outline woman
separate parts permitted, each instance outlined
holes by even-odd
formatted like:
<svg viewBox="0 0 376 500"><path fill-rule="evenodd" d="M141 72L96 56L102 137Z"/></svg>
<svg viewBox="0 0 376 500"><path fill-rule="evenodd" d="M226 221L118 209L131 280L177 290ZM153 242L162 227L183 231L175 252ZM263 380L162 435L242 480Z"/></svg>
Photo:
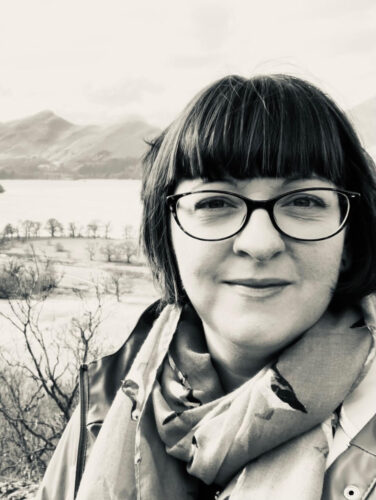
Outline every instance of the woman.
<svg viewBox="0 0 376 500"><path fill-rule="evenodd" d="M146 157L142 192L144 207L142 232L145 250L163 298L145 311L124 346L115 354L81 369L81 410L75 413L54 455L40 491L40 498L115 499L295 499L376 498L376 407L374 355L375 313L372 295L376 286L375 188L373 164L362 149L353 128L338 107L316 87L300 79L282 74L248 79L229 75L203 90L151 146Z"/></svg>

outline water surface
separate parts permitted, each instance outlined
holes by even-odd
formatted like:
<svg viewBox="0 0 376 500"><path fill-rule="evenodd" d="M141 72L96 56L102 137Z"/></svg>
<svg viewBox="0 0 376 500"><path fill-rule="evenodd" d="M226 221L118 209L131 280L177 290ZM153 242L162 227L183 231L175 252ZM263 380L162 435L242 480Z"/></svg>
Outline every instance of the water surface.
<svg viewBox="0 0 376 500"><path fill-rule="evenodd" d="M0 232L2 232L5 225L9 223L16 225L27 219L41 222L43 230L40 235L48 235L44 228L46 221L50 218L55 218L63 224L66 229L70 222L74 222L82 228L86 235L86 225L93 221L97 221L103 225L111 221L111 237L121 236L125 226L130 224L138 228L141 215L140 190L140 180L123 180L113 179L109 180L97 179L89 180L1 180L0 183L6 191L0 194Z"/></svg>

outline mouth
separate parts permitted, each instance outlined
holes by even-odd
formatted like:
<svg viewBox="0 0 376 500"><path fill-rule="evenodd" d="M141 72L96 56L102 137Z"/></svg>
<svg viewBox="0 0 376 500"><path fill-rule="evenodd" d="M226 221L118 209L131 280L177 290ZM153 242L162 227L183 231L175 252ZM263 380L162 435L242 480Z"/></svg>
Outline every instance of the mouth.
<svg viewBox="0 0 376 500"><path fill-rule="evenodd" d="M238 279L224 280L224 284L228 285L240 294L256 298L267 298L279 294L289 286L292 282L284 279L276 278L252 279Z"/></svg>
<svg viewBox="0 0 376 500"><path fill-rule="evenodd" d="M250 279L238 279L224 280L225 283L232 285L237 285L255 288L264 288L284 286L291 284L292 282L284 279L276 278L270 278L256 279L252 278Z"/></svg>

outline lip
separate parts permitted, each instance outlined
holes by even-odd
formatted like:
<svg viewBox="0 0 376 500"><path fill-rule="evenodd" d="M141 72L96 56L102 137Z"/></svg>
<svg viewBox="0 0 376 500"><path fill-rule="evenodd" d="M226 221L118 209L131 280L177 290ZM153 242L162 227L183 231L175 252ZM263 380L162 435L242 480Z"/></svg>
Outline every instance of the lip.
<svg viewBox="0 0 376 500"><path fill-rule="evenodd" d="M289 285L292 283L291 281L279 278L264 278L260 279L251 278L247 279L234 279L224 280L224 283L235 286L237 285L252 288L260 289L274 287L281 287Z"/></svg>
<svg viewBox="0 0 376 500"><path fill-rule="evenodd" d="M257 279L251 278L253 279L238 279L224 280L223 284L230 286L233 291L240 295L253 300L263 300L275 297L282 293L292 282L284 279L276 278L271 278Z"/></svg>

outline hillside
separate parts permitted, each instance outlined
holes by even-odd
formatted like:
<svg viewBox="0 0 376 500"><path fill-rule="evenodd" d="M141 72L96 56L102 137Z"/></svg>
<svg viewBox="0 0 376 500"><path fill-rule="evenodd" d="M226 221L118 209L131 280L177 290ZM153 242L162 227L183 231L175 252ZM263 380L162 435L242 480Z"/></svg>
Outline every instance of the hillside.
<svg viewBox="0 0 376 500"><path fill-rule="evenodd" d="M35 115L19 120L12 121L0 124L0 179L13 178L139 178L141 174L140 165L140 160L146 149L145 139L150 139L158 133L158 129L140 120L128 121L105 126L95 125L80 126L69 122L58 116L51 111L44 111Z"/></svg>
<svg viewBox="0 0 376 500"><path fill-rule="evenodd" d="M376 96L369 99L352 108L348 113L350 118L355 125L365 147L376 161Z"/></svg>
<svg viewBox="0 0 376 500"><path fill-rule="evenodd" d="M140 178L141 174L140 160L146 149L145 140L150 139L158 133L158 129L141 120L130 120L109 125L77 125L66 120L50 111L43 111L32 116L0 124L0 179L25 178L49 178L53 179L72 178ZM376 159L376 96L348 110L348 115L356 127L364 145L372 156Z"/></svg>

